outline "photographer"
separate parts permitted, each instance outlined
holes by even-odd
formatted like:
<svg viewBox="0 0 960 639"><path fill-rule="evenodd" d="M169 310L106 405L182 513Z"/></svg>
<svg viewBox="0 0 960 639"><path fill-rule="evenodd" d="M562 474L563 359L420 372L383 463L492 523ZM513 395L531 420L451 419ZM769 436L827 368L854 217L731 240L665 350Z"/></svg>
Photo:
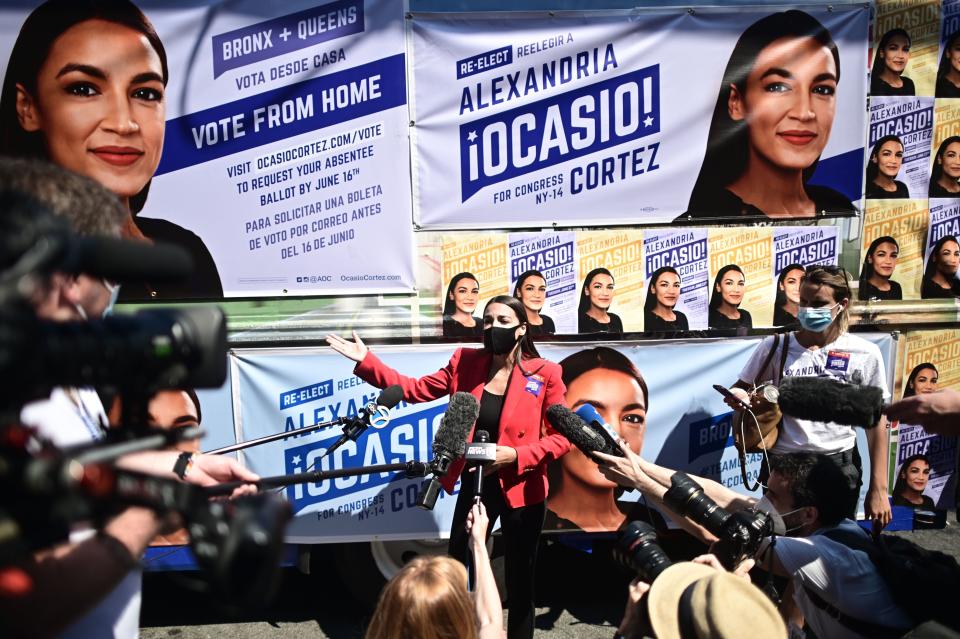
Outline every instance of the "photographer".
<svg viewBox="0 0 960 639"><path fill-rule="evenodd" d="M830 459L822 455L798 453L771 456L771 471L766 495L760 500L746 497L710 480L691 476L709 498L722 508L732 511L752 509L769 513L774 522L774 530L785 537L772 536L761 548L757 557L759 566L778 575L789 577L793 597L807 624L817 637L859 637L898 636L913 625L910 618L894 601L888 586L866 553L829 538L824 534L836 529L868 539L867 533L846 516L847 501L844 492L836 489L837 484L844 481L841 469ZM625 457L596 454L602 462L601 471L607 478L623 486L638 489L669 512L664 502L675 471L647 462L621 444ZM700 527L694 527L706 542L718 541L716 537Z"/></svg>
<svg viewBox="0 0 960 639"><path fill-rule="evenodd" d="M149 508L127 507L95 533L91 530L72 533L70 542L35 553L14 566L27 586L19 590L0 590L0 632L3 636L134 637L138 635L141 579L139 559L148 544L162 528L163 520ZM0 159L0 197L4 204L7 243L0 254L0 266L7 268L20 257L20 251L43 237L30 237L29 230L45 229L44 217L53 213L66 219L79 235L119 236L123 211L115 196L95 182L41 162ZM19 417L23 424L34 427L40 436L61 447L93 442L103 438L107 422L100 399L92 388L58 388L46 399L26 403ZM55 272L37 280L29 302L38 319L56 322L74 322L101 318L116 298L118 285L96 277ZM205 486L233 480L255 481L259 478L230 459L197 455L185 460L176 451L153 451L129 455L121 460L121 466ZM252 492L252 487L246 486L236 494Z"/></svg>

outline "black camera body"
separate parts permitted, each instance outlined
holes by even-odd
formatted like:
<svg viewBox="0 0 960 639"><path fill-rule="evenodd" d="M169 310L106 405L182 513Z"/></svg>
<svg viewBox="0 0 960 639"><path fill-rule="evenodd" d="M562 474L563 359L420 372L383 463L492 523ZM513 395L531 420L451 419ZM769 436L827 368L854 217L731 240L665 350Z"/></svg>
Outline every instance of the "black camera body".
<svg viewBox="0 0 960 639"><path fill-rule="evenodd" d="M731 513L718 505L704 493L703 488L684 473L676 472L671 477L671 487L666 491L663 500L668 507L706 529L718 538L712 550L724 567L732 570L745 559L753 557L759 550L764 539L773 534L773 522L769 515L763 512L743 511Z"/></svg>

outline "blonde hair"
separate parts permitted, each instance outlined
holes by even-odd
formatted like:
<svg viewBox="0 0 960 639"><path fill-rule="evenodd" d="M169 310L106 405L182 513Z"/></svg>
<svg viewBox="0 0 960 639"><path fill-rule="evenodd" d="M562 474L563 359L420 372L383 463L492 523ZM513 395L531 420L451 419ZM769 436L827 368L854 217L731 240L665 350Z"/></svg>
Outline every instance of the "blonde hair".
<svg viewBox="0 0 960 639"><path fill-rule="evenodd" d="M478 624L474 602L468 591L466 570L461 563L447 556L434 557L417 557L411 561L387 583L382 592L365 635L366 639L475 639L478 635Z"/></svg>
<svg viewBox="0 0 960 639"><path fill-rule="evenodd" d="M833 302L842 302L845 298L849 302L838 315L835 321L841 334L847 332L849 325L849 303L852 298L849 274L842 268L830 265L818 265L809 268L803 278L801 284L810 284L818 286L829 286L833 291Z"/></svg>

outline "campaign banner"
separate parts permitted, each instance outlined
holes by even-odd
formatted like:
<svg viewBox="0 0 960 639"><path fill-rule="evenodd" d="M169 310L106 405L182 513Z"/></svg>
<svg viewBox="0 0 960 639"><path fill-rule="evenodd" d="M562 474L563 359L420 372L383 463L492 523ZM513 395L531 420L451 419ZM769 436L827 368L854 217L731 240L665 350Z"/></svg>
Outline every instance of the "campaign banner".
<svg viewBox="0 0 960 639"><path fill-rule="evenodd" d="M919 462L925 462L929 469L928 481L921 492L942 509L952 508L954 504L954 491L953 478L957 470L957 437L946 437L926 432L921 426L901 423L898 428L897 443L897 465L892 492L896 500L898 488L910 481L909 468L904 468L905 462L917 455L923 455ZM903 383L901 395L916 393L917 388L910 388L914 372L924 364L932 364L935 369L922 368L916 373L929 379L936 378L936 389L960 389L960 335L954 330L912 331L905 334L904 361L901 368Z"/></svg>
<svg viewBox="0 0 960 639"><path fill-rule="evenodd" d="M328 349L240 349L230 352L237 439L247 440L279 432L295 433L285 440L246 449L241 454L248 468L263 476L318 470L355 469L358 475L287 487L282 491L296 513L286 535L293 543L306 543L448 537L456 497L443 494L432 512L414 506L423 479L406 479L402 473L359 474L363 466L431 460L433 439L447 404L447 397L425 404L401 404L390 412L390 423L381 429L371 428L330 455L324 454L341 435L340 426L332 425L312 433L296 434L297 430L352 415L380 392L351 375L354 363ZM581 399L604 400L603 418L644 457L666 467L708 477L744 494L739 462L730 433L731 412L710 385L718 383L732 384L762 338L750 337L707 341L605 342L633 365L649 386L649 402L639 409L636 401L637 383L622 385L625 373L605 368L581 371L608 376L593 391L570 380L567 403ZM597 514L631 511L640 494L631 491L619 496L613 485L600 478L595 464L570 452L550 467L551 489L547 502L549 530L578 529L578 522L598 520ZM378 357L407 376L430 374L445 365L454 350L448 345L374 346ZM542 343L538 347L543 357L561 364L568 357L601 345ZM889 333L863 334L879 346L889 367L893 340ZM605 497L592 489L590 498L577 493L585 480L610 488ZM864 476L870 476L864 432L858 428L858 444L863 452ZM759 471L759 455L748 456L748 477L754 482ZM626 517L622 514L607 529L614 530ZM574 513L563 507L572 502L577 505ZM602 392L604 397L575 395Z"/></svg>
<svg viewBox="0 0 960 639"><path fill-rule="evenodd" d="M728 265L736 265L743 274L745 284L739 308L751 313L753 327L771 326L772 322L775 294L775 281L770 278L773 260L772 228L725 229L717 228L709 230L709 297L713 297L715 293L717 275L722 268Z"/></svg>
<svg viewBox="0 0 960 639"><path fill-rule="evenodd" d="M806 267L817 265L838 265L840 246L840 239L837 227L782 227L773 229L773 275L775 279L782 269L791 264L800 264Z"/></svg>
<svg viewBox="0 0 960 639"><path fill-rule="evenodd" d="M899 247L895 270L890 280L900 283L903 299L920 299L920 283L924 266L924 252L928 223L930 217L926 199L922 200L889 200L879 201L871 200L867 202L862 232L861 253L865 260L870 245L877 239L886 236L893 237Z"/></svg>
<svg viewBox="0 0 960 639"><path fill-rule="evenodd" d="M621 318L625 332L638 332L643 330L642 313L646 292L643 253L643 232L635 229L604 231L578 231L576 235L577 247L579 292L588 273L597 268L606 268L613 274L615 281L615 295L611 310Z"/></svg>
<svg viewBox="0 0 960 639"><path fill-rule="evenodd" d="M852 214L862 194L866 77L855 70L866 68L867 7L842 6L776 13L763 7L699 10L668 8L647 11L451 14L413 12L410 24L413 81L414 220L425 228L568 226L659 223L697 218L737 219L770 188L746 162L750 146L769 136L762 152L778 149L769 157L797 175L797 198L808 203L796 216L810 216L809 210ZM787 58L792 70L778 82L795 90L790 95L812 92L816 117L791 133L789 140L775 132L769 119L754 118L751 103L729 112L730 84L758 82L766 71L767 57L756 56L745 79L743 63L735 63L749 41L775 43L800 25L822 34L824 44L836 45L837 55L813 46ZM697 51L697 65L689 65L690 51ZM738 193L726 189L736 180ZM762 51L777 56L770 44ZM812 178L804 169L817 166ZM765 217L759 207L750 214Z"/></svg>
<svg viewBox="0 0 960 639"><path fill-rule="evenodd" d="M509 234L507 239L510 265L509 280L510 294L515 290L520 276L527 271L536 270L543 274L547 290L541 313L552 319L559 335L577 333L577 306L579 299L576 252L576 237L573 231Z"/></svg>
<svg viewBox="0 0 960 639"><path fill-rule="evenodd" d="M647 230L644 235L644 261L649 287L657 284L653 279L659 270L665 267L673 268L680 277L681 292L674 309L686 315L691 330L707 328L709 293L708 253L707 230L702 228L689 228L676 230ZM645 331L649 329L645 318Z"/></svg>
<svg viewBox="0 0 960 639"><path fill-rule="evenodd" d="M934 120L934 99L929 97L915 98L889 97L874 97L870 99L869 114L870 120L868 146L871 150L868 160L868 175L884 158L874 159L874 151L879 152L883 150L875 148L880 139L886 139L884 143L898 141L903 152L901 168L895 179L907 186L910 198L926 198L928 193L931 137ZM870 183L866 185L869 194Z"/></svg>
<svg viewBox="0 0 960 639"><path fill-rule="evenodd" d="M933 96L939 59L937 56L941 21L940 10L940 0L877 0L874 22L874 56L879 43L885 34L894 29L903 29L910 35L909 61L902 75L913 80L917 96Z"/></svg>
<svg viewBox="0 0 960 639"><path fill-rule="evenodd" d="M113 28L74 27L74 40L56 40L52 52L75 65L70 81L92 87L84 104L105 106L105 123L128 117L131 124L90 137L97 150L90 163L75 162L59 152L55 160L103 183L123 197L147 198L142 211L133 211L140 235L182 246L194 257L195 275L189 288L167 296L210 297L406 292L414 289L405 47L403 25L404 3L373 0L296 1L279 4L256 2L182 2L170 7L146 0L142 7L167 55L162 67L156 45L120 57L128 38L133 45L143 37L138 30L115 23ZM0 13L0 64L6 65L28 10L6 7ZM64 112L56 121L80 117L80 100L62 103L74 116ZM53 124L44 123L43 135L58 135ZM73 52L59 51L65 41L77 44ZM111 80L124 82L123 94ZM33 32L21 34L27 40L37 37ZM96 40L84 47L83 37ZM112 111L120 103L126 111Z"/></svg>

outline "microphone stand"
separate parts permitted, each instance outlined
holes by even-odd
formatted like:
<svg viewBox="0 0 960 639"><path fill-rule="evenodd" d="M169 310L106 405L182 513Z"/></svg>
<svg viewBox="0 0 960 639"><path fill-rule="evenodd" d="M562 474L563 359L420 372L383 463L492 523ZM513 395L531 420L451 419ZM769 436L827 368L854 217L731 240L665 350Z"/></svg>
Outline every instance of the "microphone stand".
<svg viewBox="0 0 960 639"><path fill-rule="evenodd" d="M313 471L296 474L265 477L255 482L248 482L238 481L220 484L203 489L206 496L218 496L229 495L238 487L254 483L260 489L280 487L303 483L316 483L329 479L399 471L403 471L406 478L424 477L431 469L433 464L419 461L409 461L398 463L377 465L359 468L336 469L328 471Z"/></svg>

